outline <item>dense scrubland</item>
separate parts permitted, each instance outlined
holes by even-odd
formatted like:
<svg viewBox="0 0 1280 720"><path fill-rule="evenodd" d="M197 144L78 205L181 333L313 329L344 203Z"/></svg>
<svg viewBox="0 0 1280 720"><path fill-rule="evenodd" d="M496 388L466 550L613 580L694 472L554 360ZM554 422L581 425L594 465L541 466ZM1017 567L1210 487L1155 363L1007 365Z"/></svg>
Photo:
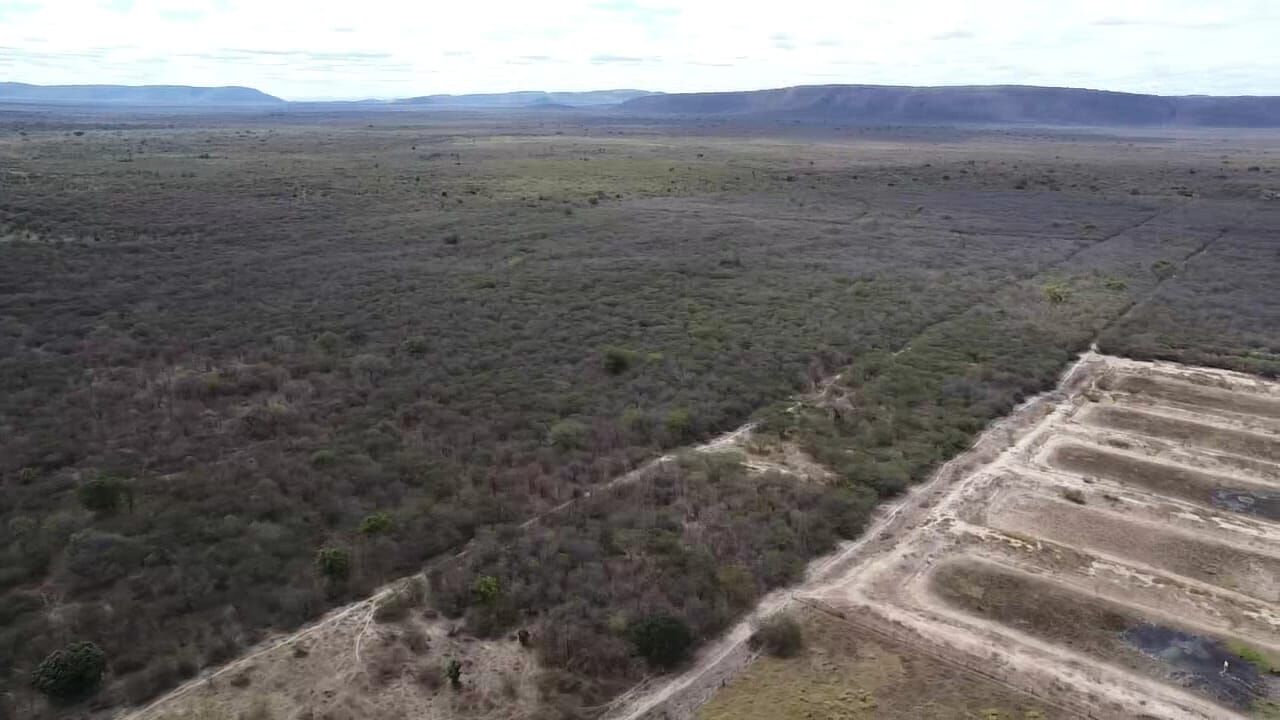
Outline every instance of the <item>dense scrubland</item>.
<svg viewBox="0 0 1280 720"><path fill-rule="evenodd" d="M585 713L652 666L666 667L725 626L767 589L796 580L806 560L859 533L878 498L891 497L966 445L985 424L1051 383L1071 357L1097 339L1105 350L1275 373L1280 369L1280 210L1276 159L1256 136L1123 138L1082 134L654 126L568 118L425 120L400 114L362 122L266 118L137 122L16 118L0 129L0 546L0 675L10 715L36 717L140 702L278 630L291 628L392 578L430 566L431 603L481 637L527 628L546 668L548 707L567 717ZM522 529L519 524L663 453L736 426L756 416L765 442L790 439L836 472L830 484L751 474L732 455L686 460ZM49 653L85 640L104 651L104 685L86 702L45 704L31 687ZM791 397L823 386L824 403L788 412ZM474 539L465 559L443 559Z"/></svg>

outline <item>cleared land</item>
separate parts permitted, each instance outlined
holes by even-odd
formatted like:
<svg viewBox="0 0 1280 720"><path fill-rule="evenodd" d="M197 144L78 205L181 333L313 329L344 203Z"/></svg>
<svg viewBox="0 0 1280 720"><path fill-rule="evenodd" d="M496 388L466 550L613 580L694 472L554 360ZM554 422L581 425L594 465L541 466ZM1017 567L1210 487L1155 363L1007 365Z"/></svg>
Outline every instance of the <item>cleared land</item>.
<svg viewBox="0 0 1280 720"><path fill-rule="evenodd" d="M980 718L984 720L1046 720L1063 716L1028 696L979 676L957 671L956 667L894 643L891 639L862 630L828 614L808 608L799 615L808 645L800 656L793 658L760 658L696 713L699 720L774 720L778 718L859 720L875 718L885 720L943 720L949 718Z"/></svg>
<svg viewBox="0 0 1280 720"><path fill-rule="evenodd" d="M409 619L463 638L391 666L406 714L448 706L454 693L483 695L478 712L577 717L613 711L607 701L659 670L637 654L636 630L656 616L677 622L712 655L751 632L739 623L761 601L767 609L805 576L806 563L857 539L881 547L874 507L925 480L1028 396L1052 387L1064 367L1096 338L1106 348L1277 372L1275 163L1269 137L1243 134L1122 137L1097 133L656 123L560 114L101 118L33 113L4 115L0 147L0 513L0 709L15 716L186 712L192 699L247 713L267 678L365 671L364 638L384 583L422 571L430 588ZM1251 393L1243 415L1200 392L1152 417L1174 429L1142 443L1201 473L1241 477L1208 501L1257 511L1212 515L1210 535L1254 555L1266 555L1267 482L1273 482L1274 394ZM76 639L97 642L109 663L103 688L79 705L48 705L31 690L29 674L48 653ZM536 692L506 706L495 678L464 672L461 689L407 683L415 668L493 652L536 676ZM293 659L288 648L299 626L323 631L362 618L328 670ZM374 698L299 695L279 680L263 701L275 709L360 715ZM246 685L199 684L230 661L280 643L282 668L258 666ZM644 464L743 425L735 454ZM1118 449L1147 425L1123 431L1078 423L1076 444ZM1190 424L1233 448L1208 457L1177 439ZM970 545L994 544L974 506L954 526ZM1264 623L1256 605L1211 616L1218 623ZM190 679L217 696L193 693L150 704ZM1044 461L1034 471L1070 475ZM623 698L645 704L645 687Z"/></svg>
<svg viewBox="0 0 1280 720"><path fill-rule="evenodd" d="M975 449L907 499L876 540L852 550L838 567L817 572L796 591L796 601L840 617L857 634L869 630L896 638L915 651L944 659L976 678L994 676L1068 716L1181 718L1274 717L1280 700L1276 661L1280 642L1280 528L1245 505L1220 504L1201 488L1219 483L1260 492L1280 485L1264 460L1236 477L1224 473L1217 439L1234 451L1243 449L1233 428L1249 418L1222 419L1219 399L1238 398L1233 415L1262 408L1280 387L1244 375L1168 364L1153 364L1089 354L1067 375L1060 390L1023 407L984 436ZM713 696L706 708L801 701L779 688L790 684L807 693L810 670L797 667L789 679L778 680L777 661L766 661L763 670L747 669L731 687ZM1210 397L1183 392L1176 400L1184 413L1196 414L1195 398L1207 397L1209 407L1196 421L1215 432L1180 440L1181 454L1164 452L1171 435L1158 405L1169 398L1142 392L1208 377L1219 386ZM1097 423L1099 414L1120 404L1151 422L1125 422L1121 439L1114 424ZM952 704L953 717L965 717L966 705ZM832 640L810 634L810 639L825 648ZM1103 451L1106 445L1123 445L1124 451ZM1173 475L1163 481L1157 465ZM926 688L916 701L933 698ZM1150 453L1151 462L1132 459Z"/></svg>

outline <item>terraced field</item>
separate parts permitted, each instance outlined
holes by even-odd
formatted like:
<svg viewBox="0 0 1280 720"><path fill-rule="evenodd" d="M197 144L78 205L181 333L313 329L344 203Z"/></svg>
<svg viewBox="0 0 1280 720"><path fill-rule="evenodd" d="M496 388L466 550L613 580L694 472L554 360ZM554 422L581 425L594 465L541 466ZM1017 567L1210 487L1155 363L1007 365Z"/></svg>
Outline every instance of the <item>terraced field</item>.
<svg viewBox="0 0 1280 720"><path fill-rule="evenodd" d="M1280 525L1280 385L1234 373L1120 359L1091 353L1074 367L1057 393L1024 406L983 441L1009 444L994 460L967 473L943 472L934 484L912 498L899 531L888 532L842 575L800 597L858 626L877 629L931 655L943 657L1027 691L1063 716L1188 718L1275 717L1280 701Z"/></svg>
<svg viewBox="0 0 1280 720"><path fill-rule="evenodd" d="M770 716L771 709L788 708L786 717L1075 718L1275 718L1280 710L1280 470L1275 454L1280 435L1280 384L1233 372L1115 358L1090 351L1071 367L1055 392L1033 398L987 431L970 450L944 466L931 481L884 510L866 538L813 565L806 583L788 597L775 599L758 616L791 606L806 628L810 647L798 660L754 659L741 638L726 638L681 678L632 699L616 718ZM872 667L892 667L894 685L881 683Z"/></svg>

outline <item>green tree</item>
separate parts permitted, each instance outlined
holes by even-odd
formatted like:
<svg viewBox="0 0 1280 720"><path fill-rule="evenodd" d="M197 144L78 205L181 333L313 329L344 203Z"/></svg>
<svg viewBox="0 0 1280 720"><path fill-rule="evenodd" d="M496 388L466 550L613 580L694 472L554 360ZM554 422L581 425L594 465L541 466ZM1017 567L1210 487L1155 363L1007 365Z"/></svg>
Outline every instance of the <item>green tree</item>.
<svg viewBox="0 0 1280 720"><path fill-rule="evenodd" d="M337 455L333 450L327 449L316 450L311 456L310 461L313 467L319 468L333 466L337 461Z"/></svg>
<svg viewBox="0 0 1280 720"><path fill-rule="evenodd" d="M324 352L328 354L332 354L337 351L342 342L340 336L331 331L327 331L320 334L316 339L317 346Z"/></svg>
<svg viewBox="0 0 1280 720"><path fill-rule="evenodd" d="M477 578L474 582L472 590L478 601L484 604L490 604L496 600L501 593L501 587L500 582L496 577L488 575L484 575Z"/></svg>
<svg viewBox="0 0 1280 720"><path fill-rule="evenodd" d="M587 432L586 426L582 423L575 420L568 419L559 421L550 427L549 434L551 442L556 446L562 449L568 450L580 448L584 444Z"/></svg>
<svg viewBox="0 0 1280 720"><path fill-rule="evenodd" d="M653 424L653 418L645 411L636 407L631 407L624 410L619 421L622 428L628 432L638 437L644 438L648 438L651 432Z"/></svg>
<svg viewBox="0 0 1280 720"><path fill-rule="evenodd" d="M401 350L410 355L417 356L425 355L428 351L430 346L428 341L425 337L419 336L413 336L404 340L401 344Z"/></svg>
<svg viewBox="0 0 1280 720"><path fill-rule="evenodd" d="M81 484L77 489L77 495L82 505L88 509L101 514L110 514L118 510L127 493L127 488L123 481L115 477L104 475Z"/></svg>
<svg viewBox="0 0 1280 720"><path fill-rule="evenodd" d="M42 661L31 673L32 685L39 691L51 699L61 701L72 701L91 694L99 685L106 666L104 653L95 643L81 640L53 652Z"/></svg>
<svg viewBox="0 0 1280 720"><path fill-rule="evenodd" d="M1043 289L1044 296L1049 303L1056 305L1061 304L1069 300L1070 292L1065 284L1056 282L1047 284Z"/></svg>
<svg viewBox="0 0 1280 720"><path fill-rule="evenodd" d="M762 621L755 632L754 641L762 645L766 652L773 656L783 658L792 657L799 653L804 645L803 633L800 624L789 614L777 613Z"/></svg>
<svg viewBox="0 0 1280 720"><path fill-rule="evenodd" d="M327 546L320 549L317 553L316 560L318 569L325 578L331 581L338 582L346 580L350 574L350 554L345 548Z"/></svg>
<svg viewBox="0 0 1280 720"><path fill-rule="evenodd" d="M1159 260L1152 264L1152 270L1158 280L1163 281L1169 279L1175 274L1177 269L1175 265L1167 260Z"/></svg>
<svg viewBox="0 0 1280 720"><path fill-rule="evenodd" d="M361 534L369 536L385 534L391 530L393 523L391 516L385 512L376 512L364 517L360 524L359 531Z"/></svg>
<svg viewBox="0 0 1280 720"><path fill-rule="evenodd" d="M461 676L462 666L461 662L456 659L450 659L446 666L445 675L455 689L461 687Z"/></svg>
<svg viewBox="0 0 1280 720"><path fill-rule="evenodd" d="M692 416L688 409L682 408L677 408L670 411L666 416L664 422L664 427L674 442L681 442L690 438L693 433L693 421Z"/></svg>
<svg viewBox="0 0 1280 720"><path fill-rule="evenodd" d="M733 564L721 568L717 573L717 580L726 598L732 607L742 609L750 607L757 597L757 588L755 579L749 569L741 564Z"/></svg>
<svg viewBox="0 0 1280 720"><path fill-rule="evenodd" d="M685 621L680 618L667 614L654 614L632 621L627 628L627 636L637 651L651 665L659 668L668 669L680 663L687 655L694 641L692 633Z"/></svg>
<svg viewBox="0 0 1280 720"><path fill-rule="evenodd" d="M603 367L608 374L619 375L626 372L638 358L638 353L621 347L610 346L603 349Z"/></svg>

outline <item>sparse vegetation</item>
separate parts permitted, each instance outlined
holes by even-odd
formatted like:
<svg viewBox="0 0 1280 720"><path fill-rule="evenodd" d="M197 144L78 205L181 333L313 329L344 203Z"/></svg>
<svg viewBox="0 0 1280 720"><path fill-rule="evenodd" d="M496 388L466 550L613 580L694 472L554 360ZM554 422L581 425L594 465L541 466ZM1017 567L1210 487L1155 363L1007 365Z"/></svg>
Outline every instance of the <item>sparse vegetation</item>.
<svg viewBox="0 0 1280 720"><path fill-rule="evenodd" d="M378 601L374 610L374 619L380 622L395 622L404 619L411 610L420 606L424 599L426 590L425 584L420 577L414 577L401 583Z"/></svg>
<svg viewBox="0 0 1280 720"><path fill-rule="evenodd" d="M838 539L857 535L877 501L871 489L799 483L783 475L752 476L736 454L689 454L628 486L581 501L575 513L554 516L523 532L504 527L480 536L461 565L435 568L431 573L432 597L446 615L462 617L468 630L481 637L498 636L528 616L537 619L531 642L544 666L591 680L579 702L590 706L603 700L596 690L639 678L648 664L660 669L677 665L696 644L722 631L767 590L798 580L807 559L831 549Z"/></svg>
<svg viewBox="0 0 1280 720"><path fill-rule="evenodd" d="M624 630L635 618L662 612L687 622L695 644L719 631L766 589L793 580L807 559L860 530L871 505L921 479L1027 394L1046 388L1066 361L1100 333L1104 349L1275 373L1277 313L1267 210L1238 223L1241 189L1206 172L1178 179L1198 200L1164 216L1182 196L1161 195L1168 163L1132 154L1122 182L1096 157L1068 166L1032 151L1017 170L987 160L984 134L921 174L895 134L891 152L871 129L857 169L803 165L828 146L745 144L736 137L699 136L697 164L683 138L559 135L549 156L544 136L488 138L422 119L349 133L247 117L272 132L243 135L215 120L182 118L173 129L128 120L69 142L61 130L27 128L0 141L0 161L30 178L6 185L0 205L0 415L11 430L0 437L0 695L32 693L22 674L57 649L58 627L38 593L59 597L58 617L112 658L102 703L141 702L199 668L224 662L270 631L291 628L477 539L481 552L441 574L442 605L479 635L533 625L532 645L551 668L596 678L585 694L607 695L613 680L639 673ZM587 492L649 458L741 424L759 410L767 431L798 444L837 475L806 487L774 475L750 483L735 465L683 467L520 533L517 523ZM785 413L789 398L846 369L826 410ZM473 580L491 575L502 592L478 603ZM533 556L556 582L526 581ZM437 144L450 162L427 161L423 143ZM1051 282L1070 289L1055 300L1044 293Z"/></svg>

